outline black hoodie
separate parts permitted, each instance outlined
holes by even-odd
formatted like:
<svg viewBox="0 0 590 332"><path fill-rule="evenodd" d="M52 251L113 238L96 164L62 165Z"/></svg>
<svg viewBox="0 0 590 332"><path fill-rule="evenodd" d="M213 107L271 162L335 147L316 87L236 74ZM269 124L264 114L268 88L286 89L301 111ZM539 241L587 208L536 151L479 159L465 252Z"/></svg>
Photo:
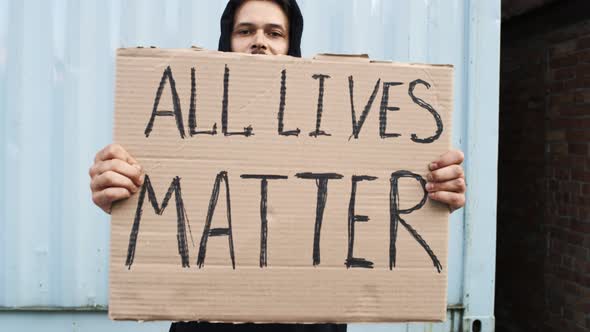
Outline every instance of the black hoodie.
<svg viewBox="0 0 590 332"><path fill-rule="evenodd" d="M303 28L303 17L296 1L297 0L288 0L289 13L288 17L289 23L289 46L288 55L297 57L301 57L301 51L300 47ZM220 35L218 51L231 52L231 37L233 29L235 12L245 0L230 0L227 5L222 15L220 22L221 33ZM282 7L281 2L283 1L274 1Z"/></svg>
<svg viewBox="0 0 590 332"><path fill-rule="evenodd" d="M239 324L184 322L173 323L170 328L170 332L197 332L201 331L224 332L244 332L248 331L259 332L346 332L346 325L328 324ZM289 6L289 46L288 55L297 57L301 57L300 45L303 28L303 17L297 4L296 0L288 0ZM246 0L229 0L221 18L221 32L218 50L227 52L231 52L231 36L233 29L235 10Z"/></svg>

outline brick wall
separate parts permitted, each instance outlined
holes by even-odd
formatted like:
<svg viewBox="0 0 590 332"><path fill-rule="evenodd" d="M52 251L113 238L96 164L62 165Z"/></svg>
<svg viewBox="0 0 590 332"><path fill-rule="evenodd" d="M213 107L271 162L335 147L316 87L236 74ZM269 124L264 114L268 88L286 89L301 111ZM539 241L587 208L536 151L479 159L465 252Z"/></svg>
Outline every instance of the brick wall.
<svg viewBox="0 0 590 332"><path fill-rule="evenodd" d="M498 331L590 331L590 7L587 1L563 1L504 23L502 37L500 122L496 314Z"/></svg>

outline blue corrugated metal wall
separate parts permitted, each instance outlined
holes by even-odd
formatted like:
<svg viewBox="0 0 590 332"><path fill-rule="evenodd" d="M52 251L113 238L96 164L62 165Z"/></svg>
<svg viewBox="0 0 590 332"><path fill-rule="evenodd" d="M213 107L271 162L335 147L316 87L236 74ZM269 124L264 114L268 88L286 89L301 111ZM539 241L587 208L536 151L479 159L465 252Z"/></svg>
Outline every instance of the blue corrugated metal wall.
<svg viewBox="0 0 590 332"><path fill-rule="evenodd" d="M0 330L23 329L25 320L31 320L29 330L40 328L59 330L91 331L107 328L163 330L163 324L133 325L107 322L104 313L43 313L30 309L51 310L101 310L108 304L107 264L108 260L109 218L91 203L87 171L97 150L111 141L115 49L120 47L151 46L180 48L195 45L216 49L220 15L225 5L225 0L0 0L0 311ZM465 165L469 190L467 207L452 215L449 248L449 306L466 309L448 324L356 326L356 330L420 330L433 327L436 331L457 330L461 320L466 330L472 321L479 320L486 331L493 323L496 174L500 8L500 0L299 0L306 21L302 47L306 57L322 52L343 53L368 53L372 58L399 61L454 64L455 69L454 145L467 153ZM448 311L454 315L462 309Z"/></svg>

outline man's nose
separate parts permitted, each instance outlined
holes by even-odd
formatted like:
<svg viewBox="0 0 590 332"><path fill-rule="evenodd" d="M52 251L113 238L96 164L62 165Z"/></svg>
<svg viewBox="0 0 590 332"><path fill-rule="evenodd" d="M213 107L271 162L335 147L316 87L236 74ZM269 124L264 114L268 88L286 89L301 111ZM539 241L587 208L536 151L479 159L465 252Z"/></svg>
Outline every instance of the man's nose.
<svg viewBox="0 0 590 332"><path fill-rule="evenodd" d="M254 39L251 47L254 49L265 49L267 48L266 41L266 37L263 30L257 30L254 36Z"/></svg>

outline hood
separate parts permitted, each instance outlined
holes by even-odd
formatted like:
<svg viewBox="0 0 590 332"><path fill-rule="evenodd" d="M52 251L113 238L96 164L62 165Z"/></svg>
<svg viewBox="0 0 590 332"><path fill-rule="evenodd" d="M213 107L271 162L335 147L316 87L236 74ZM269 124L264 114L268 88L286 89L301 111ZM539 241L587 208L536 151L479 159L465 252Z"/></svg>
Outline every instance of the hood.
<svg viewBox="0 0 590 332"><path fill-rule="evenodd" d="M300 47L303 28L303 17L296 0L289 0L290 9L289 22L289 46L288 55L297 57L301 57L301 51ZM231 50L231 36L233 29L235 10L246 0L229 0L229 1L222 15L220 22L221 32L218 49L219 51L230 52Z"/></svg>

